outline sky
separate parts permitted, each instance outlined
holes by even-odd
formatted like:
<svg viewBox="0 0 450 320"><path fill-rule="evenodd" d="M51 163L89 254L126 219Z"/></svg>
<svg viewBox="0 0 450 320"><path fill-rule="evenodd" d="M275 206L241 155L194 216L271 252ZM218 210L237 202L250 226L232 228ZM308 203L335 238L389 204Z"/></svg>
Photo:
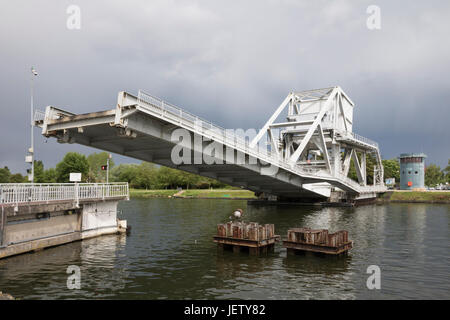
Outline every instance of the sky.
<svg viewBox="0 0 450 320"><path fill-rule="evenodd" d="M119 90L134 93L141 89L226 128L261 128L289 92L339 85L355 103L353 131L378 142L384 159L390 159L407 152L423 152L428 155L426 164L435 163L445 168L450 157L450 1L322 1L267 0L249 1L176 1L172 0L88 1L28 1L16 0L2 3L0 14L0 112L0 167L7 166L14 172L25 174L27 166L24 160L30 141L30 69L33 65L39 73L34 79L34 106L41 110L50 105L75 113L91 112L114 108ZM55 166L69 150L90 154L99 150L76 145L58 144L55 139L45 139L35 127L35 158L44 161L45 168ZM367 21L374 13L366 9L375 4L380 10L379 29L368 28ZM79 29L73 29L73 11L66 11L74 4L80 9ZM137 162L133 159L113 154L116 163Z"/></svg>

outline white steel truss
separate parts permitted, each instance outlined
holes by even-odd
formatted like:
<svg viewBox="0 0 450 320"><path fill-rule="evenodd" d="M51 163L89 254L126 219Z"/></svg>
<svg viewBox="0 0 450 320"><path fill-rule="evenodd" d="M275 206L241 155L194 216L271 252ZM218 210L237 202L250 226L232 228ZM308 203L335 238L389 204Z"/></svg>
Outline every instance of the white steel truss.
<svg viewBox="0 0 450 320"><path fill-rule="evenodd" d="M252 141L249 146L254 147L266 134L271 148L283 161L288 162L291 166L310 171L314 171L318 174L328 174L336 178L347 178L352 160L361 187L367 186L366 158L368 154L374 155L375 163L373 184L384 189L383 176L383 168L379 149L377 143L352 132L354 104L341 88L337 86L333 87L299 92L293 92L288 95ZM287 108L286 122L275 122Z"/></svg>
<svg viewBox="0 0 450 320"><path fill-rule="evenodd" d="M47 107L45 113L36 114L35 123L41 127L43 135L56 137L61 143L77 143L214 178L236 186L246 186L248 189L282 197L302 197L302 194L330 197L330 191L336 188L358 197L385 191L383 180L383 170L378 144L352 132L354 103L338 86L328 88L297 92L291 92L284 100L250 143L244 138L206 120L200 118L180 108L142 91L137 96L124 92L119 92L116 109L78 115L50 106ZM257 160L278 168L273 177L263 173L263 164L254 165L227 164L211 166L203 164L174 165L170 159L171 149L174 143L170 137L170 132L178 128L183 128L196 135ZM366 160L368 155L372 155L376 162L372 187L367 185ZM355 166L358 182L347 177L352 162ZM259 143L265 136L268 142L268 148L261 148ZM280 122L276 122L283 114L285 118Z"/></svg>

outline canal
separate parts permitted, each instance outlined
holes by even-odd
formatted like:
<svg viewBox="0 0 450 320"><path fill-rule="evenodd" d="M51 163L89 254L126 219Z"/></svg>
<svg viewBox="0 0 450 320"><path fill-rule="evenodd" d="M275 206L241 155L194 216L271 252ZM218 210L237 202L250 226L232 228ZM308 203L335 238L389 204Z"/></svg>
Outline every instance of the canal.
<svg viewBox="0 0 450 320"><path fill-rule="evenodd" d="M416 204L395 204L363 206L354 208L327 208L271 206L262 207L248 206L245 200L161 199L134 199L120 204L121 219L126 219L133 228L129 236L121 235L105 236L0 260L0 290L22 299L292 299L450 299L450 205ZM280 242L271 256L257 257L229 252L219 253L212 240L217 224L227 221L235 208L244 208L244 220L262 223L274 223L276 233L284 236L290 227L326 228L332 232L342 229L348 230L350 239L354 240L354 247L347 257L336 258L310 255L288 257ZM378 265L381 270L381 290L369 290L366 285L369 265ZM67 268L72 265L79 266L81 273L81 289L69 290L67 286Z"/></svg>

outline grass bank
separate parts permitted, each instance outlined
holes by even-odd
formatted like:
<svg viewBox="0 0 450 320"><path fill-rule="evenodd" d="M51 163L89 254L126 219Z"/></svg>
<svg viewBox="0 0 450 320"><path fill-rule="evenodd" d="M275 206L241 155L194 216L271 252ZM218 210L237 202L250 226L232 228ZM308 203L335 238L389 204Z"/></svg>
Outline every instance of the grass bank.
<svg viewBox="0 0 450 320"><path fill-rule="evenodd" d="M450 192L440 191L394 191L392 192L388 192L383 195L380 199L381 201L394 202L400 202L415 203L413 202L422 203L450 203Z"/></svg>
<svg viewBox="0 0 450 320"><path fill-rule="evenodd" d="M191 190L186 190L182 193L181 197L192 198L224 198L237 199L235 198L242 199L256 199L256 197L252 191L246 190L219 189L215 189L211 190L207 189L193 189Z"/></svg>
<svg viewBox="0 0 450 320"><path fill-rule="evenodd" d="M165 189L161 190L155 190L135 189L130 189L130 197L133 198L147 198L166 197L173 196L177 191L178 190L173 190L169 189L169 190Z"/></svg>
<svg viewBox="0 0 450 320"><path fill-rule="evenodd" d="M183 192L179 192L178 190L167 189L161 190L152 190L134 189L130 189L130 197L135 198L143 198L172 197L178 193L177 198L209 198L232 199L257 199L252 191L244 190L240 189L236 190L232 189L197 189L183 190Z"/></svg>

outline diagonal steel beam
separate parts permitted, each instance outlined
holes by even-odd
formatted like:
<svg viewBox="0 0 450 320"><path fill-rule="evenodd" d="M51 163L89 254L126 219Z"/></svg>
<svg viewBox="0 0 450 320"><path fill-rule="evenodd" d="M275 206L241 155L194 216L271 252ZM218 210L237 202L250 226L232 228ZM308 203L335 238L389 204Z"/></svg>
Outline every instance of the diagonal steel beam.
<svg viewBox="0 0 450 320"><path fill-rule="evenodd" d="M249 144L250 148L254 148L259 141L266 132L269 127L277 118L280 114L285 108L288 104L292 97L292 93L290 93L284 100L280 105L275 112L269 119L264 126L259 132L255 138Z"/></svg>
<svg viewBox="0 0 450 320"><path fill-rule="evenodd" d="M350 162L352 157L352 153L355 151L352 149L346 149L345 156L344 155L343 170L343 174L346 178L348 175L349 170L350 166Z"/></svg>
<svg viewBox="0 0 450 320"><path fill-rule="evenodd" d="M327 168L331 175L332 172L328 153L326 144L322 128L323 127L319 124L318 123L319 139L323 149L322 151Z"/></svg>
<svg viewBox="0 0 450 320"><path fill-rule="evenodd" d="M357 176L359 184L364 183L365 183L364 178L364 176L361 169L361 166L358 159L356 152L352 152L352 159L354 163Z"/></svg>
<svg viewBox="0 0 450 320"><path fill-rule="evenodd" d="M274 151L275 151L276 154L279 155L279 151L274 138L273 135L271 128L270 127L267 131L268 136L269 136L271 147L271 152Z"/></svg>

